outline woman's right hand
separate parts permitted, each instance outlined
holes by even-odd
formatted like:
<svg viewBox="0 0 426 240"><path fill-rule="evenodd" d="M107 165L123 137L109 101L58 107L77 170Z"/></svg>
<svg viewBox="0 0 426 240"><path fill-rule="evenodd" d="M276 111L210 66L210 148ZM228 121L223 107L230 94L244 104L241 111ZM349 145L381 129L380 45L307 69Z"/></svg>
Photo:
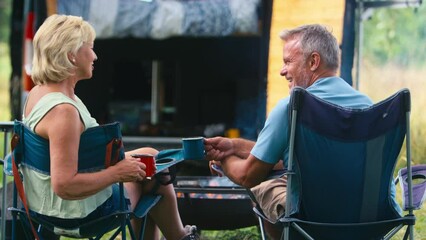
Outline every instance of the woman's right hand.
<svg viewBox="0 0 426 240"><path fill-rule="evenodd" d="M146 174L145 169L146 169L146 165L144 163L140 162L138 158L127 158L120 161L114 166L116 169L118 180L118 182L124 182L141 181L145 179Z"/></svg>

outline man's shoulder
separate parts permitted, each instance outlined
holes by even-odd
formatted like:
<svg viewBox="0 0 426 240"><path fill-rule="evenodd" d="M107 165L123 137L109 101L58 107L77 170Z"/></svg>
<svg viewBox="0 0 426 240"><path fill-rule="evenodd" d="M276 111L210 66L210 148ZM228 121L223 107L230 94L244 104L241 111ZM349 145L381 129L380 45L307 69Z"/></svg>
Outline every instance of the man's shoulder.
<svg viewBox="0 0 426 240"><path fill-rule="evenodd" d="M309 92L320 98L324 100L340 106L354 108L362 108L367 107L373 104L372 100L366 95L362 93L355 89L345 81L338 77L330 77L319 80L318 83L313 85L307 89Z"/></svg>

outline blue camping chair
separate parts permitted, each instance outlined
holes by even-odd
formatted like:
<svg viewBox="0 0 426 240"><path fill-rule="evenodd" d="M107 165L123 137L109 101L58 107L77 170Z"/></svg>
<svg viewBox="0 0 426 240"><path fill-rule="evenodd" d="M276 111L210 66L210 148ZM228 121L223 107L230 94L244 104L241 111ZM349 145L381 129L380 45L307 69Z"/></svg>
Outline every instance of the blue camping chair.
<svg viewBox="0 0 426 240"><path fill-rule="evenodd" d="M161 196L157 195L147 195L142 198L134 211L126 210L123 183L119 183L121 205L120 210L110 215L104 217L70 229L56 227L54 222L48 222L41 219L36 216L29 211L27 204L32 199L26 199L22 181L22 175L19 171L19 166L25 165L45 174L50 174L49 148L48 141L35 134L19 121L15 121L14 126L14 134L12 138L12 162L15 187L13 203L13 207L8 209L12 212L12 239L16 239L16 235L15 230L18 217L26 232L26 239L42 239L44 234L47 232L49 236L45 239L49 239L55 236L64 236L74 238L101 239L107 232L112 232L110 239L115 239L115 237L121 233L121 239L126 239L126 228L128 229L132 239L136 239L135 234L130 224L131 217L143 218L154 205L160 200ZM81 136L79 150L79 156L78 171L83 172L98 171L113 165L124 158L124 152L121 140L122 139L119 123L112 123L88 129ZM19 194L19 199L23 202L24 209L17 207L17 193ZM142 231L139 237L141 239L143 235L144 225ZM38 226L36 230L34 226Z"/></svg>
<svg viewBox="0 0 426 240"><path fill-rule="evenodd" d="M287 178L288 187L285 216L279 220L284 226L283 239L318 239L323 240L346 239L389 239L406 225L404 239L414 239L413 227L415 223L412 203L410 135L409 125L410 105L410 94L408 89L401 90L390 97L366 109L358 110L343 108L325 101L300 88L295 88L292 93L290 103L291 126ZM393 174L399 153L406 139L408 200L408 214L401 216L392 203L390 195L393 189Z"/></svg>

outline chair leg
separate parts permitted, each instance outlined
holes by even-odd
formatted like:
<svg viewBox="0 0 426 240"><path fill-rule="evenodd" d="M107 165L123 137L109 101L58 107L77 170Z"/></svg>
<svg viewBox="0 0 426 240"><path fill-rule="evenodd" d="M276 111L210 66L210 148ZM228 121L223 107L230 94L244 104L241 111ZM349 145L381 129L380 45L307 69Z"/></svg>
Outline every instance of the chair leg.
<svg viewBox="0 0 426 240"><path fill-rule="evenodd" d="M408 226L409 230L409 234L410 240L414 240L414 226L412 225L410 225Z"/></svg>
<svg viewBox="0 0 426 240"><path fill-rule="evenodd" d="M409 236L410 235L411 235L409 232L409 228L407 225L407 229L404 234L403 239L403 240L407 240Z"/></svg>
<svg viewBox="0 0 426 240"><path fill-rule="evenodd" d="M109 239L111 240L116 239L117 236L121 233L122 233L122 230L120 226L118 230L117 228L114 233ZM105 233L103 234L102 234L96 237L95 240L99 240L102 239L102 238ZM124 233L124 237L125 239L125 235Z"/></svg>
<svg viewBox="0 0 426 240"><path fill-rule="evenodd" d="M135 231L134 231L130 221L130 218L127 219L127 224L129 231L130 235L130 239L135 240L135 239L142 240L145 233L145 229L147 220L147 216L146 216L141 219L142 221L142 225L138 237L136 237L136 235Z"/></svg>
<svg viewBox="0 0 426 240"><path fill-rule="evenodd" d="M34 239L33 233L29 230L31 228L27 218L22 216L19 216L19 221L21 224L23 230L24 236L25 234L25 239L32 240L30 239ZM16 229L15 230L16 232Z"/></svg>
<svg viewBox="0 0 426 240"><path fill-rule="evenodd" d="M266 240L266 235L264 227L263 219L259 216L258 217L259 225L261 237L262 240Z"/></svg>
<svg viewBox="0 0 426 240"><path fill-rule="evenodd" d="M130 239L134 240L137 239L135 235L135 233L131 224L130 218L127 218L126 221L127 226L129 230L130 238Z"/></svg>
<svg viewBox="0 0 426 240"><path fill-rule="evenodd" d="M143 221L142 227L140 231L139 238L139 240L142 240L145 233L145 229L147 221L148 216L145 216L142 221Z"/></svg>
<svg viewBox="0 0 426 240"><path fill-rule="evenodd" d="M288 228L290 228L289 223L286 223L286 226L285 224L284 229L282 235L282 240L288 240L290 239L289 236L290 235L289 232L290 229Z"/></svg>
<svg viewBox="0 0 426 240"><path fill-rule="evenodd" d="M17 239L16 234L16 228L17 218L16 213L12 213L12 219L11 234L12 239Z"/></svg>
<svg viewBox="0 0 426 240"><path fill-rule="evenodd" d="M397 226L388 233L383 237L383 240L389 240L405 226L401 224ZM405 234L408 238L408 235L407 235L410 230L408 226L407 227ZM404 240L406 240L408 239L404 237Z"/></svg>
<svg viewBox="0 0 426 240"><path fill-rule="evenodd" d="M292 222L294 223L291 223L292 227L294 227L299 233L303 235L304 238L310 240L314 240L314 238L313 238L302 228L296 223Z"/></svg>
<svg viewBox="0 0 426 240"><path fill-rule="evenodd" d="M126 240L126 219L125 217L122 221L120 228L121 230L122 239L125 240Z"/></svg>

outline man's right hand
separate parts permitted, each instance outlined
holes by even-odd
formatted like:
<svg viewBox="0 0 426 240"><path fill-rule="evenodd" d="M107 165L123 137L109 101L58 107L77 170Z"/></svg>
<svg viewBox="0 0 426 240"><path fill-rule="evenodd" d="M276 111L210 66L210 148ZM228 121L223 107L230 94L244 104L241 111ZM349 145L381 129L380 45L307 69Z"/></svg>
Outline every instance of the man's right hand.
<svg viewBox="0 0 426 240"><path fill-rule="evenodd" d="M206 159L209 160L221 161L227 157L233 154L233 144L231 139L222 137L215 137L213 138L208 138L204 139L204 143L206 156Z"/></svg>

